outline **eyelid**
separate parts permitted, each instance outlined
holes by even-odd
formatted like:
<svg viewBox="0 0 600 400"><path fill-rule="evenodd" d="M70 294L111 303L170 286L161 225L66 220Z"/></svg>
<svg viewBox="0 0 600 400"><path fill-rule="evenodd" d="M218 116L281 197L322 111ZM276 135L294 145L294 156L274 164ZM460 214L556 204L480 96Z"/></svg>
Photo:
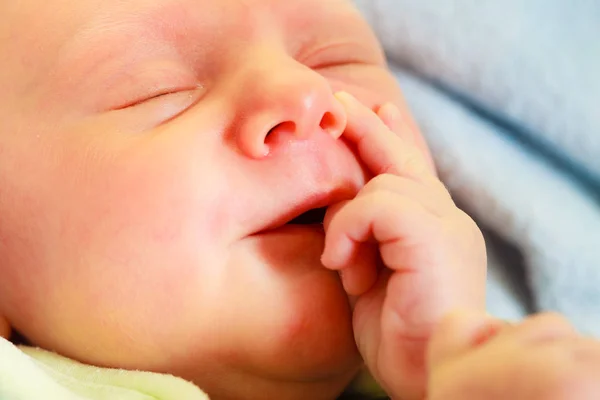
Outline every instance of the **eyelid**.
<svg viewBox="0 0 600 400"><path fill-rule="evenodd" d="M316 69L321 69L335 67L345 65L379 65L382 61L380 56L374 52L372 48L364 44L352 42L342 42L340 43L334 43L310 53L300 61L311 68Z"/></svg>
<svg viewBox="0 0 600 400"><path fill-rule="evenodd" d="M146 116L151 115L156 125L164 123L176 117L186 111L193 105L197 103L202 96L201 91L196 90L181 91L164 95L158 96L141 103L138 107L140 112L144 112Z"/></svg>
<svg viewBox="0 0 600 400"><path fill-rule="evenodd" d="M181 93L187 92L189 93L196 90L202 90L203 86L201 84L197 84L193 87L189 86L174 86L170 87L166 86L160 89L149 90L146 94L123 103L110 109L114 111L125 109L138 106L146 102L152 101L159 98L164 96L175 95Z"/></svg>
<svg viewBox="0 0 600 400"><path fill-rule="evenodd" d="M198 103L205 94L205 90L188 90L163 95L138 103L137 105L112 111L110 112L120 121L119 124L124 132L135 133L140 133L166 123L174 119L184 113Z"/></svg>
<svg viewBox="0 0 600 400"><path fill-rule="evenodd" d="M105 78L106 90L100 95L104 111L124 109L135 106L153 98L185 91L198 89L198 77L184 65L176 61L159 59L159 60L142 62L137 65L117 64L118 67L113 67L113 72Z"/></svg>

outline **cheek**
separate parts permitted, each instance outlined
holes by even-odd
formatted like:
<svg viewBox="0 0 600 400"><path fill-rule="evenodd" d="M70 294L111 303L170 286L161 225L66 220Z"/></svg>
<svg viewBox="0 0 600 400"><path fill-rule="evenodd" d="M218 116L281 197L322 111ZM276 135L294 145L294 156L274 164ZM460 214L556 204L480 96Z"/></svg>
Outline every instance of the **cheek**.
<svg viewBox="0 0 600 400"><path fill-rule="evenodd" d="M189 333L189 322L201 312L203 288L211 283L211 276L221 261L220 225L216 222L223 202L218 201L218 182L209 175L203 175L199 166L191 167L189 158L166 142L132 146L136 151L125 151L117 157L80 160L79 152L64 157L60 166L39 183L48 187L47 194L39 202L40 215L46 215L37 222L27 219L31 224L39 226L39 232L30 242L38 242L38 257L28 268L28 276L36 276L35 283L22 285L32 297L30 308L35 310L35 319L20 322L37 344L60 351L75 358L101 365L139 366L131 363L144 359L146 366L161 361L151 358L159 355L168 360L168 344ZM216 196L206 196L207 189L212 189Z"/></svg>
<svg viewBox="0 0 600 400"><path fill-rule="evenodd" d="M166 151L167 157L161 153L130 157L121 165L116 165L114 174L102 175L99 180L112 175L110 186L104 189L92 178L89 183L90 195L79 203L77 219L68 225L73 229L62 236L70 237L76 248L84 249L88 265L96 266L103 265L97 272L105 275L110 272L121 279L116 281L125 293L129 287L143 287L149 291L156 291L157 297L174 295L189 274L210 270L211 255L219 252L220 226L214 216L219 214L220 206L202 192L206 190L218 190L209 177L198 176L193 169L167 154L177 154Z"/></svg>

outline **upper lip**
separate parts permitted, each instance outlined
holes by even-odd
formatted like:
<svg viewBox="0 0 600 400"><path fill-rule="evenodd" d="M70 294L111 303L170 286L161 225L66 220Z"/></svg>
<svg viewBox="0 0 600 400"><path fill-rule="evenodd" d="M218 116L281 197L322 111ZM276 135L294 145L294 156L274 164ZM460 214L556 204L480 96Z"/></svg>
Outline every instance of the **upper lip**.
<svg viewBox="0 0 600 400"><path fill-rule="evenodd" d="M314 136L310 142L297 141L287 147L285 157L274 155L270 160L269 168L287 168L291 160L302 161L298 168L289 168L285 174L272 176L267 185L274 188L272 193L277 194L277 200L266 194L271 191L263 193L263 201L253 203L253 208L244 211L245 226L243 232L244 236L252 235L281 227L309 210L328 207L339 202L354 198L368 180L368 175L349 146L342 140L333 141L325 134Z"/></svg>

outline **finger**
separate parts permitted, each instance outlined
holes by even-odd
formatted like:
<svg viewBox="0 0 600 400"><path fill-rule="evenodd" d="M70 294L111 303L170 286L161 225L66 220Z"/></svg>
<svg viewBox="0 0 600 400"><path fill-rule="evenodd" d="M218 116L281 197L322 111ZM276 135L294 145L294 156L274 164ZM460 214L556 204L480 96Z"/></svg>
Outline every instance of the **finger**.
<svg viewBox="0 0 600 400"><path fill-rule="evenodd" d="M379 260L379 252L375 243L359 243L352 251L349 262L353 267L346 270L340 270L340 277L344 288L347 293L352 296L357 296L362 294L372 287L377 278L378 272L376 266ZM327 235L331 222L350 201L342 201L331 206L327 209L324 219L324 229Z"/></svg>
<svg viewBox="0 0 600 400"><path fill-rule="evenodd" d="M576 341L573 346L574 351L573 355L576 361L584 362L586 363L595 364L595 370L597 374L596 376L600 378L600 342L597 338L581 337L577 337L570 340Z"/></svg>
<svg viewBox="0 0 600 400"><path fill-rule="evenodd" d="M389 102L384 104L378 109L376 113L381 120L391 131L417 148L419 148L421 144L418 140L419 136L416 125L406 120L405 116L401 113L399 109L395 104ZM424 156L428 159L428 151Z"/></svg>
<svg viewBox="0 0 600 400"><path fill-rule="evenodd" d="M377 265L379 262L379 254L376 244L372 243L361 243L357 248L354 258L350 261L352 266L351 268L346 268L339 271L340 276L345 291L352 296L358 296L363 294L369 290L376 282L378 275L378 270Z"/></svg>
<svg viewBox="0 0 600 400"><path fill-rule="evenodd" d="M439 278L440 273L431 269L424 269L416 271L397 272L391 276L388 283L387 294L381 314L381 326L380 365L383 370L396 371L401 386L415 398L419 396L418 389L424 387L427 370L427 348L431 335L443 316L456 309L483 309L477 296L473 295L472 291L464 285L454 286L445 278Z"/></svg>
<svg viewBox="0 0 600 400"><path fill-rule="evenodd" d="M550 341L544 341L541 345L533 346L520 346L528 352L534 368L538 369L538 374L544 377L544 386L546 390L541 393L545 396L536 396L536 398L570 399L575 398L585 400L595 400L599 399L600 389L600 342L594 339L577 336L570 337L560 337ZM578 395L573 396L574 392Z"/></svg>
<svg viewBox="0 0 600 400"><path fill-rule="evenodd" d="M556 313L541 313L528 318L518 325L513 328L513 336L525 342L534 343L553 341L559 339L574 337L578 335L575 329L564 316Z"/></svg>
<svg viewBox="0 0 600 400"><path fill-rule="evenodd" d="M349 203L352 201L350 200L346 200L330 205L326 210L323 222L323 226L326 233L327 233L332 219Z"/></svg>
<svg viewBox="0 0 600 400"><path fill-rule="evenodd" d="M509 325L506 322L488 315L479 311L472 311L462 310L460 311L455 311L445 316L435 329L428 347L427 359L428 369L431 370L450 360L454 359L472 349L489 341Z"/></svg>
<svg viewBox="0 0 600 400"><path fill-rule="evenodd" d="M350 95L344 92L336 94L337 98L346 109L347 119L347 126L343 136L355 143L360 157L373 174L377 175L387 173L404 176L426 182L430 181L433 175L423 154L412 144L393 133L374 112L363 105Z"/></svg>
<svg viewBox="0 0 600 400"><path fill-rule="evenodd" d="M355 334L356 342L361 354L374 376L380 377L385 374L377 372L377 362L381 337L381 313L386 295L387 284L392 272L388 269L383 269L378 276L376 283L369 291L361 296L355 307L353 318L353 327Z"/></svg>
<svg viewBox="0 0 600 400"><path fill-rule="evenodd" d="M375 177L368 182L362 190L358 193L357 197L371 195L377 192L389 192L409 198L419 203L428 211L437 216L443 216L456 209L455 204L450 194L441 181L433 182L429 185L423 185L422 183L400 176L388 174L383 174Z"/></svg>
<svg viewBox="0 0 600 400"><path fill-rule="evenodd" d="M400 279L406 282L406 273L395 273L389 277L384 303L382 304L378 367L382 371L394 371L393 382L383 382L385 386L394 387L393 396L409 399L423 399L427 381L427 370L426 351L431 329L425 327L428 323L429 316L425 316L424 324L413 320L406 320L405 315L405 307L398 309L393 303L403 302L407 299L402 291L397 290L399 285L393 283ZM419 280L419 274L413 274L412 283L422 287L423 280Z"/></svg>
<svg viewBox="0 0 600 400"><path fill-rule="evenodd" d="M388 128L397 135L411 143L422 152L432 173L437 176L436 167L429 149L414 120L407 114L403 114L395 104L388 102L381 106L377 112L377 114Z"/></svg>
<svg viewBox="0 0 600 400"><path fill-rule="evenodd" d="M391 103L386 103L378 109L377 114L384 124L393 132L397 135L401 137L414 144L414 139L413 135L406 134L407 131L406 126L403 122L400 112L396 106Z"/></svg>
<svg viewBox="0 0 600 400"><path fill-rule="evenodd" d="M578 393L577 398L583 400L597 400L600 396L600 343L597 339L587 338L580 338L574 346L572 357L574 363L579 366L574 374L575 386L570 393Z"/></svg>
<svg viewBox="0 0 600 400"><path fill-rule="evenodd" d="M398 240L398 245L413 246L424 243L431 244L439 232L439 220L416 201L391 193L378 193L374 195L366 196L356 198L339 209L328 225L325 237L325 246L321 261L327 268L338 270L350 266L359 244L374 239L381 244ZM391 269L400 269L406 266L397 264L397 260L384 260L385 265Z"/></svg>

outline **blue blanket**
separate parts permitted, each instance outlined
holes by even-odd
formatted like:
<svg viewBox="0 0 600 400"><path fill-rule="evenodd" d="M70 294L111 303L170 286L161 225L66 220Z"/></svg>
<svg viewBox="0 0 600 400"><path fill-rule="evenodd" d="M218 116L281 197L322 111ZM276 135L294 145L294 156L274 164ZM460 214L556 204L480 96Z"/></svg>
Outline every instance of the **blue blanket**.
<svg viewBox="0 0 600 400"><path fill-rule="evenodd" d="M487 232L490 260L488 308L491 312L505 318L519 318L531 311L551 310L563 312L582 332L600 337L600 2L593 0L570 2L559 0L355 0L379 36L409 104L431 146L443 179L460 205L474 217Z"/></svg>

